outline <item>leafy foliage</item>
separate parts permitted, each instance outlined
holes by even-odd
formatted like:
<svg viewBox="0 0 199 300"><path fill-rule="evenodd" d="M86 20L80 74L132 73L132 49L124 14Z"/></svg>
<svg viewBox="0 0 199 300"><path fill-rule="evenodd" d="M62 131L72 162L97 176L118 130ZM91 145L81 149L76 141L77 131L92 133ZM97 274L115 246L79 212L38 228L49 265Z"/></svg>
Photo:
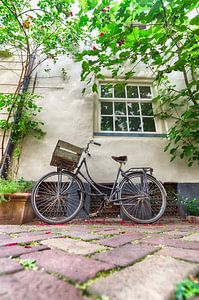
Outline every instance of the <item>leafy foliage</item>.
<svg viewBox="0 0 199 300"><path fill-rule="evenodd" d="M195 199L183 198L181 200L180 198L180 203L184 206L188 214L194 216L199 216L199 199Z"/></svg>
<svg viewBox="0 0 199 300"><path fill-rule="evenodd" d="M22 266L27 269L36 269L36 260L26 259L20 259L19 261Z"/></svg>
<svg viewBox="0 0 199 300"><path fill-rule="evenodd" d="M0 50L0 57L5 58L7 58L12 57L12 53L8 50Z"/></svg>
<svg viewBox="0 0 199 300"><path fill-rule="evenodd" d="M159 96L154 99L157 108L155 113L157 118L173 120L167 136L168 144L164 151L169 151L171 155L171 161L178 157L186 160L189 166L199 161L199 114L197 69L199 60L198 41L199 26L196 14L197 0L185 1L173 0L169 1L159 0L152 0L148 1L138 0L126 0L122 1L108 0L96 0L95 5L88 0L81 0L80 5L79 18L78 22L79 26L84 26L85 30L88 34L85 40L85 49L80 53L76 53L76 61L82 61L82 70L81 79L86 80L88 85L95 78L100 79L104 78L103 72L104 68L109 70L113 77L121 78L125 81L135 75L136 66L140 63L144 63L151 73L155 78L154 85L156 85L159 91ZM170 82L169 75L173 72L178 74L184 82L183 86ZM93 91L96 91L96 85L93 85Z"/></svg>
<svg viewBox="0 0 199 300"><path fill-rule="evenodd" d="M11 180L0 179L0 202L2 201L6 201L4 194L10 193L23 192L29 190L32 186L32 182L28 181L24 181L24 180L25 179L21 178L17 180Z"/></svg>
<svg viewBox="0 0 199 300"><path fill-rule="evenodd" d="M43 122L35 120L36 115L41 111L41 107L36 104L36 101L39 97L35 95L27 92L25 93L16 95L10 94L0 94L0 110L8 111L8 114L11 110L18 113L16 113L14 118L10 119L4 119L0 120L0 129L5 130L12 129L12 141L16 144L19 140L21 141L25 136L29 134L33 134L37 138L41 138L45 134L39 125L43 125ZM20 117L18 116L20 111Z"/></svg>
<svg viewBox="0 0 199 300"><path fill-rule="evenodd" d="M198 296L199 294L199 283L197 279L193 280L189 279L186 279L181 282L182 283L177 284L176 289L176 300L184 300L192 298L190 297Z"/></svg>
<svg viewBox="0 0 199 300"><path fill-rule="evenodd" d="M81 31L75 26L71 13L71 5L75 2L72 0L67 1L61 0L53 1L38 0L36 6L29 0L25 1L18 0L14 1L6 0L8 1L1 0L0 5L0 21L1 25L0 30L0 44L5 46L5 47L16 51L17 49L22 50L27 54L36 54L41 56L46 55L41 59L43 60L46 56L55 60L56 60L58 54L66 53L69 49L71 52L75 44L73 43L78 41L78 37L77 33ZM27 60L31 58L28 56Z"/></svg>

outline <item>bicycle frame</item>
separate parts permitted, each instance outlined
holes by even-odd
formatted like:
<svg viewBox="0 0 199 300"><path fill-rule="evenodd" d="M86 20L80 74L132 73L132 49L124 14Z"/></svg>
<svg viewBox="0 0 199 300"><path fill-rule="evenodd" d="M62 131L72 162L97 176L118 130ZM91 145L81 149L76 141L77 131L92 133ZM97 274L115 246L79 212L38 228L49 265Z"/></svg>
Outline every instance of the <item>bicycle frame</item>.
<svg viewBox="0 0 199 300"><path fill-rule="evenodd" d="M74 173L75 176L78 177L78 175L85 180L86 183L90 184L92 188L97 192L95 193L91 193L87 191L84 193L90 196L96 196L100 198L103 197L103 198L107 197L107 194L101 191L100 187L105 189L110 190L110 197L105 199L109 202L113 202L115 201L115 197L118 191L117 186L118 188L118 178L121 176L119 175L124 173L120 166L119 168L115 180L112 187L105 185L97 183L94 181L89 172L88 166L87 164L86 157L84 157L77 168ZM84 167L86 172L86 177L81 171L82 167Z"/></svg>
<svg viewBox="0 0 199 300"><path fill-rule="evenodd" d="M92 187L94 191L94 193L88 191L87 192L85 188L83 192L84 194L84 201L86 195L91 196L95 196L101 199L100 204L98 210L94 213L88 215L91 216L97 216L103 209L107 205L112 204L117 205L121 205L123 201L131 199L132 200L137 198L138 196L143 197L147 196L148 193L147 174L148 173L152 174L153 169L148 167L144 167L131 168L127 171L123 171L122 168L123 163L119 161L119 167L112 187L102 184L96 183L90 175L88 167L86 158L91 155L89 151L89 145L91 144L91 140L85 149L83 149L82 154L83 155L80 160L79 163L73 173L75 178L82 181L82 179ZM142 191L135 186L137 190L137 194L134 196L119 198L118 194L120 190L120 185L122 181L126 179L129 181L129 174L138 174L142 173L141 179ZM58 170L60 175L58 181L61 182L62 172L62 168L64 171L64 167L59 166ZM109 190L109 194L102 192L101 188ZM84 166L85 170L85 174L83 174L81 170ZM58 192L59 194L60 187L58 183ZM94 144L99 145L99 144L94 142ZM72 184L73 180L71 183ZM85 207L84 208L86 211Z"/></svg>
<svg viewBox="0 0 199 300"><path fill-rule="evenodd" d="M116 176L115 180L112 187L97 183L94 181L89 172L88 166L87 164L86 157L84 157L75 171L74 174L77 178L79 174L87 183L91 185L91 187L97 192L95 193L91 193L87 191L84 191L84 193L90 196L96 196L100 198L101 197L103 198L102 202L107 201L107 203L113 203L122 201L130 199L129 198L130 197L119 199L117 195L120 189L119 188L119 184L120 184L123 178L128 178L128 174L131 173L135 172L135 170L138 170L138 168L132 168L125 172L122 169L122 164L119 164L119 167ZM143 175L142 181L145 192L147 193L148 189L145 178L146 178L147 170L149 169L142 168L139 168L140 171L142 169ZM110 190L110 194L107 198L107 194L102 192L100 188L104 188ZM81 169L84 165L87 177L81 172ZM121 180L117 180L121 177L122 176ZM131 199L135 197L131 196ZM137 197L136 195L135 198Z"/></svg>

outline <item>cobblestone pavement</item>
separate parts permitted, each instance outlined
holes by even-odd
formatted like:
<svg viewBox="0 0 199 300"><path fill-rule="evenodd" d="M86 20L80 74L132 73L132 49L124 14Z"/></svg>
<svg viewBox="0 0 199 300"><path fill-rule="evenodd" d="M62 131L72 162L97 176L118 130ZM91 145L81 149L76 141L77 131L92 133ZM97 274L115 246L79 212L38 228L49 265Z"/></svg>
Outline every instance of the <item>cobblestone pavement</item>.
<svg viewBox="0 0 199 300"><path fill-rule="evenodd" d="M82 222L56 226L36 223L29 225L0 225L0 300L78 300L82 299L87 300L91 299L104 300L151 300L174 299L174 293L175 285L190 275L195 275L199 270L199 226L180 221L176 223L172 222L150 225L137 225L131 223L119 222L106 223L102 222Z"/></svg>

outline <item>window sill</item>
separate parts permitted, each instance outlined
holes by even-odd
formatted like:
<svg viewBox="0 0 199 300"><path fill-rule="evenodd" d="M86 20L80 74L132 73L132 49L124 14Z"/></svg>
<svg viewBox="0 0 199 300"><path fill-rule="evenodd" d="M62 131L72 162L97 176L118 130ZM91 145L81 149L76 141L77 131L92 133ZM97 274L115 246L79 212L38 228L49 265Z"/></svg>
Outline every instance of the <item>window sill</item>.
<svg viewBox="0 0 199 300"><path fill-rule="evenodd" d="M166 137L166 134L154 133L137 133L133 132L135 133L127 132L94 132L94 136L105 136L114 137L112 136L123 137L121 136L126 137L158 137L158 138L162 137Z"/></svg>

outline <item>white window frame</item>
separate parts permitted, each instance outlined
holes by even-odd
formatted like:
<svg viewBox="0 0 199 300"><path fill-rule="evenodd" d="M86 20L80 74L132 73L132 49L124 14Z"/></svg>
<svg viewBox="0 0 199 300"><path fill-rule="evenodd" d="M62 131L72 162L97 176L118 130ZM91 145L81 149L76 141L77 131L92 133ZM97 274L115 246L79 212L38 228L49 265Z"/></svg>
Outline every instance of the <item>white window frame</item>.
<svg viewBox="0 0 199 300"><path fill-rule="evenodd" d="M141 83L142 82L130 83L125 84L125 98L114 98L114 87L113 90L112 97L110 98L106 97L102 97L101 92L101 86L109 84L113 86L118 84L121 82L114 82L110 81L110 82L106 81L108 82L100 82L99 85L99 92L100 90L99 97L99 116L98 120L99 122L98 124L99 132L106 133L129 133L144 134L142 133L156 134L157 130L156 121L154 116L145 116L144 114L144 118L150 118L154 120L155 131L144 131L143 124L143 118L141 106L141 103L151 103L151 101L154 96L153 92L153 88L151 82ZM141 122L141 131L131 131L130 132L129 127L128 102L129 103L138 103L139 107L139 119ZM141 98L140 95L140 91L138 87L138 94L139 98L128 98L127 95L127 86L146 87L150 87L151 94L151 98ZM104 116L108 116L113 118L113 131L107 131L101 130L101 117ZM127 121L127 131L116 131L115 128L115 117L126 117ZM115 102L123 102L123 100L126 104L126 115L115 115L114 112L114 108ZM104 102L109 102L113 103L113 114L111 115L101 115L101 103ZM135 118L138 116L131 116ZM152 103L152 107L153 109L153 105Z"/></svg>

